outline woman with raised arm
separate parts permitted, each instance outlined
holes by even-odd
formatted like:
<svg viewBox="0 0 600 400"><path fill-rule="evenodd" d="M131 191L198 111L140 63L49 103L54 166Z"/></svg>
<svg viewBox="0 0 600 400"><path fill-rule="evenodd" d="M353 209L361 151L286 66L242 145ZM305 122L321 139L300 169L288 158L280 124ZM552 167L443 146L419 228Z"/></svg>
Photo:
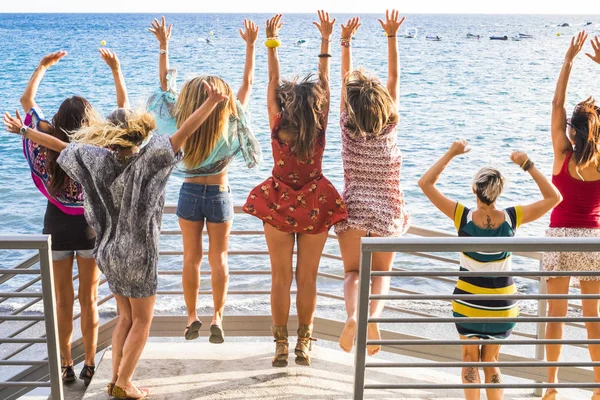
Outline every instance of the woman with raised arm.
<svg viewBox="0 0 600 400"><path fill-rule="evenodd" d="M316 305L316 283L319 264L329 229L347 216L345 206L338 192L322 174L322 162L330 100L329 77L330 39L335 23L325 11L319 11L319 22L314 22L321 34L321 48L319 56L318 80L314 80L310 75L301 80L281 81L277 49L281 44L279 32L283 24L280 13L266 22L269 79L267 95L267 104L274 163L272 176L252 190L243 209L247 213L262 219L270 257L272 274L271 307L273 322L272 330L276 344L275 355L271 364L276 367L286 366L288 362L288 338L287 323L289 318L291 285L294 276L293 261L294 246L297 242L297 263L295 273L297 288L296 304L299 323L297 344L295 348L296 364L309 366L314 314Z"/></svg>
<svg viewBox="0 0 600 400"><path fill-rule="evenodd" d="M108 387L108 394L119 399L137 399L147 397L149 391L136 388L130 381L149 334L157 288L158 243L167 181L174 166L181 158L180 150L185 142L223 100L228 98L216 88L205 83L208 96L202 106L191 115L171 138L165 135L150 136L155 124L150 113L119 108L102 121L91 109L86 116L88 124L72 135L73 142L68 144L52 136L24 126L18 113L15 119L6 113L4 120L7 130L60 153L57 161L72 179L82 184L85 195L85 216L97 233L94 252L99 266L106 276L110 290L114 293L119 311L118 320L112 338L113 377ZM149 138L146 145L138 147Z"/></svg>
<svg viewBox="0 0 600 400"><path fill-rule="evenodd" d="M81 329L85 353L84 367L79 375L87 387L95 373L95 360L98 331L97 295L100 273L92 253L96 236L94 231L85 220L83 204L83 190L80 184L71 179L56 161L59 153L36 142L23 137L23 149L31 170L33 181L38 189L48 200L44 220L43 233L52 235L52 249L53 271L56 295L59 341L62 369L62 379L64 383L70 383L76 380L71 352L74 305L73 266L76 257L79 277L78 298L81 309ZM65 99L51 121L44 120L44 115L36 100L37 90L47 69L54 65L67 55L64 50L45 56L32 76L21 98L21 106L27 111L25 126L45 132L66 143L70 142L69 133L87 125L86 112L91 105L86 99L76 96ZM118 102L122 102L127 96L122 80L118 58L112 53L106 50L101 50L101 56L114 73Z"/></svg>
<svg viewBox="0 0 600 400"><path fill-rule="evenodd" d="M229 277L227 260L229 236L233 220L233 203L228 178L228 166L235 156L241 152L248 168L256 167L261 161L260 145L252 133L247 112L254 76L255 45L259 28L251 20L244 20L244 30L240 29L240 34L246 45L246 57L242 83L236 95L224 80L216 76L198 76L185 83L179 95L175 95L175 105L171 107L176 126L180 127L193 112L202 105L208 95L204 81L215 86L228 97L228 101L220 104L203 125L198 128L184 145L184 156L179 169L185 174L185 181L181 188L177 210L183 238L184 260L182 282L188 318L184 336L187 340L198 339L201 326L197 313L197 301L200 284L200 265L203 257L202 240L204 225L207 229L209 240L208 259L210 265L214 310L209 339L210 343L223 343L225 337L222 322L228 286ZM164 16L160 24L155 20L151 29L159 41L160 49L159 71L162 91L167 91L174 82L169 81L167 48L172 26L166 27ZM163 96L163 104L167 104L171 97ZM162 92L166 95L175 92Z"/></svg>
<svg viewBox="0 0 600 400"><path fill-rule="evenodd" d="M583 31L572 39L560 73L552 106L551 134L554 152L553 175L552 180L565 200L552 211L547 237L600 237L600 108L591 96L577 105L568 119L565 106L569 81L575 58L585 45L588 35ZM600 271L600 253L550 252L543 255L543 266L545 271ZM570 283L570 277L552 277L547 280L548 294L568 294ZM581 276L579 280L582 294L600 295L600 276ZM548 317L565 317L568 309L568 300L549 300ZM582 312L584 317L599 317L600 300L585 298L582 302ZM564 323L551 322L546 324L546 339L562 339ZM555 362L560 359L562 345L546 345L546 361ZM585 322L589 339L600 339L600 322ZM591 59L600 64L600 41L597 36L592 42L594 54L587 54ZM600 345L589 344L588 348L592 361L600 363ZM558 367L548 367L548 383L558 382ZM557 398L557 389L548 388L543 399L552 400ZM594 367L595 382L600 382L600 367ZM600 400L600 389L595 388L593 400Z"/></svg>
<svg viewBox="0 0 600 400"><path fill-rule="evenodd" d="M504 178L499 170L489 167L485 167L478 171L472 183L472 190L476 197L476 207L471 209L445 196L436 186L437 181L450 162L456 157L470 151L466 141L462 140L453 143L451 147L421 178L418 183L425 195L441 212L454 221L454 225L460 237L513 237L520 225L537 220L549 211L561 201L561 196L555 186L547 180L525 153L516 151L511 154L511 160L531 176L540 190L543 199L525 206L520 205L503 209L496 209L496 202L503 190ZM479 340L508 338L516 323L455 323L461 341L473 340L474 345L462 345L462 361L467 362L497 362L499 358L500 346L481 344ZM461 299L452 301L453 314L455 317L514 318L519 315L518 303L513 300L467 300ZM467 276L458 278L454 294L469 295L497 294L510 295L518 292L511 276L488 277ZM460 270L474 272L511 271L511 253L486 253L470 252L460 254ZM462 381L466 384L477 384L481 381L478 368L465 366L462 370ZM501 383L500 368L484 367L485 383ZM503 389L486 389L487 399L498 400L503 398ZM480 389L464 389L466 400L480 400Z"/></svg>
<svg viewBox="0 0 600 400"><path fill-rule="evenodd" d="M388 78L386 86L376 78L367 76L363 71L352 69L351 40L360 25L359 17L350 19L346 25L342 25L341 43L342 47L342 79L341 108L342 156L344 167L344 187L343 198L348 210L348 219L336 225L335 229L338 238L345 271L344 294L348 318L339 341L340 347L349 353L354 345L356 327L360 254L360 241L362 237L391 237L403 235L409 227L410 217L405 209L403 192L400 183L401 153L397 145L397 134L399 94L399 74L397 44L397 32L404 20L396 10L386 11L386 21L379 20L387 36L388 56ZM379 271L391 271L395 253L373 253L373 269ZM390 279L386 277L373 277L372 282L372 294L385 294L389 291ZM384 301L371 301L370 316L376 318L380 316L384 305ZM381 337L377 324L369 324L368 331L369 340L377 340ZM368 354L373 355L380 351L380 346L368 346Z"/></svg>

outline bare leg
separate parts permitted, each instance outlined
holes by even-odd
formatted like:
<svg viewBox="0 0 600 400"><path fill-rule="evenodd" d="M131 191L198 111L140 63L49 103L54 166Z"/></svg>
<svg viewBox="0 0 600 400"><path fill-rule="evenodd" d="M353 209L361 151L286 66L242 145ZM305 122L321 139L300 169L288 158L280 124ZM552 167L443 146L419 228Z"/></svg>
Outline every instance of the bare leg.
<svg viewBox="0 0 600 400"><path fill-rule="evenodd" d="M481 362L498 362L500 347L499 345L483 345L481 349ZM485 377L485 383L489 383L500 384L502 380L500 370L498 367L484 368L483 369ZM503 400L504 389L486 389L487 400Z"/></svg>
<svg viewBox="0 0 600 400"><path fill-rule="evenodd" d="M375 271L391 271L396 253L373 253L372 258L372 269ZM391 281L390 277L373 277L371 292L373 294L387 294L389 290ZM380 317L386 301L372 300L370 304L370 317L375 318ZM378 324L374 323L368 324L368 340L380 340L381 338ZM379 346L367 346L368 354L372 356L378 353L382 347Z"/></svg>
<svg viewBox="0 0 600 400"><path fill-rule="evenodd" d="M232 221L222 223L207 223L207 228L209 239L208 259L211 270L211 282L213 295L214 311L212 325L221 325L226 298L229 280L228 264L227 261L229 236L232 225Z"/></svg>
<svg viewBox="0 0 600 400"><path fill-rule="evenodd" d="M462 345L462 360L465 362L480 362L480 354L479 343L474 345ZM462 382L465 384L477 384L481 383L478 368L474 367L462 367ZM465 399L468 400L480 400L480 389L464 389ZM476 338L469 338L464 336L460 336L460 340L480 340Z"/></svg>
<svg viewBox="0 0 600 400"><path fill-rule="evenodd" d="M358 292L360 257L360 239L366 236L366 232L353 229L349 229L337 235L339 241L340 249L344 267L344 293L345 305L347 313L347 320L339 340L339 344L342 349L347 352L351 351L353 347L356 333L357 317Z"/></svg>
<svg viewBox="0 0 600 400"><path fill-rule="evenodd" d="M316 288L317 277L319 265L324 246L327 240L327 231L319 234L298 234L298 246L296 276L297 291L296 302L299 325L311 325L313 322L317 299Z"/></svg>
<svg viewBox="0 0 600 400"><path fill-rule="evenodd" d="M131 308L132 324L124 344L122 358L119 367L118 377L116 385L126 390L133 387L131 379L148 338L151 325L156 295L145 298L128 298Z"/></svg>
<svg viewBox="0 0 600 400"><path fill-rule="evenodd" d="M94 258L87 258L77 257L77 261L79 273L79 287L78 296L81 309L81 328L85 351L85 365L95 366L95 357L97 345L99 321L99 317L97 308L98 286L100 278L100 271L97 266Z"/></svg>
<svg viewBox="0 0 600 400"><path fill-rule="evenodd" d="M290 301L290 293L293 276L293 271L292 264L295 235L290 233L285 233L280 231L268 224L264 225L265 236L270 256L272 277L271 296L271 309L273 321L273 325L277 326L286 325L289 319Z"/></svg>
<svg viewBox="0 0 600 400"><path fill-rule="evenodd" d="M200 266L202 259L202 233L205 222L194 222L179 218L179 224L182 232L183 244L184 262L182 274L182 285L184 294L184 298L187 310L188 318L187 326L198 320L197 311L197 304L198 292L200 285Z"/></svg>
<svg viewBox="0 0 600 400"><path fill-rule="evenodd" d="M569 289L570 277L558 277L547 280L548 294L567 294ZM566 317L568 306L568 300L548 300L548 317ZM564 323L558 322L551 322L546 324L546 331L545 335L546 339L562 339ZM559 361L562 350L562 345L546 345L546 361L553 362ZM548 383L558 383L558 367L548 367ZM546 393L547 395L558 391L554 388L547 388Z"/></svg>
<svg viewBox="0 0 600 400"><path fill-rule="evenodd" d="M132 325L131 307L128 298L118 295L114 295L117 303L118 311L117 323L113 332L112 339L112 353L113 375L111 381L113 384L117 382L118 374L123 354L123 347Z"/></svg>
<svg viewBox="0 0 600 400"><path fill-rule="evenodd" d="M55 288L57 319L60 352L62 360L62 366L70 366L73 362L71 352L71 344L73 329L74 286L73 285L73 258L69 257L68 259L53 261L53 273Z"/></svg>
<svg viewBox="0 0 600 400"><path fill-rule="evenodd" d="M582 300L582 313L584 317L593 317L597 318L599 315L600 300L586 300ZM582 294L596 295L600 294L600 281L596 280L581 280L580 282ZM586 322L586 326L589 340L600 339L600 322ZM588 345L588 349L591 357L592 362L600 362L600 345ZM594 382L600 382L600 367L594 367ZM594 388L594 394L600 394L600 388Z"/></svg>

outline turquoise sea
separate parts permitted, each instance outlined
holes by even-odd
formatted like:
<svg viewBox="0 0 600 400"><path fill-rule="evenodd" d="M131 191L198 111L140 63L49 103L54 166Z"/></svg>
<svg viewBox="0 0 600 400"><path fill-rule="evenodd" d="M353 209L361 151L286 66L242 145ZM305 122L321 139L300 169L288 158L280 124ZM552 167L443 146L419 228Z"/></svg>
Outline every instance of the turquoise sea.
<svg viewBox="0 0 600 400"><path fill-rule="evenodd" d="M398 39L401 68L401 120L398 132L399 145L404 155L402 179L407 205L415 225L452 231L451 221L432 208L415 183L423 173L457 138L467 138L473 147L471 153L454 161L443 176L440 186L448 195L467 204L475 203L470 186L472 175L480 166L491 165L498 167L508 177L508 186L499 207L532 201L540 196L531 179L509 160L510 151L517 149L525 150L547 176L551 175L550 107L556 80L570 37L588 22L593 23L585 27L593 34L600 34L600 16L462 15L409 15L402 29L417 28L419 33L415 39ZM70 54L47 73L36 99L49 118L66 96L82 95L105 114L117 105L111 74L96 52L102 40L119 55L132 103L141 106L157 87L158 45L153 35L146 30L155 14L0 14L0 110L14 113L29 77L43 55L63 48ZM248 171L237 161L230 167L230 178L236 203L242 203L250 189L269 175L272 165L266 109L267 53L262 44L266 15L210 14L167 15L168 22L174 24L170 50L171 65L179 70L179 86L188 78L200 74L219 74L237 91L242 76L245 46L238 33L244 18L249 17L261 25L261 40L257 46L255 83L250 106L255 131L263 147L265 163L257 171ZM21 149L20 138L0 130L0 235L41 233L46 200L34 187ZM285 15L280 55L282 74L288 77L316 72L320 42L317 29L311 24L317 14ZM340 52L338 42L333 40L331 66L332 104L324 163L325 175L342 191L343 182L339 125ZM362 25L353 43L354 64L386 79L386 41L375 14L362 15ZM600 94L600 67L581 54L574 69L568 103L570 107L591 95ZM269 269L266 257L248 257L230 258L231 269ZM232 289L268 287L267 276L235 276L231 280ZM269 308L264 298L259 302L250 297L231 301L231 312ZM264 245L264 239L258 238L232 238L232 250ZM427 291L446 291L450 288L414 279L398 282L399 286L416 285ZM182 178L175 174L167 186L167 203L175 203ZM520 235L543 235L548 217L521 229ZM261 229L258 220L238 215L235 229ZM520 33L532 34L534 39L519 41L489 41L489 35L514 36ZM182 298L177 296L156 306L158 310L183 310ZM398 257L397 265L416 269L431 265L414 258ZM11 267L23 254L2 252L0 268ZM181 267L181 257L161 258L160 269L176 269ZM341 283L327 280L320 283L320 290L341 294ZM322 270L341 274L341 263L324 259ZM179 278L161 280L161 289L180 290ZM182 248L178 236L163 240L163 248L173 250ZM165 216L164 229L177 229L175 216ZM426 34L442 36L439 42L425 41ZM483 35L481 40L468 40L467 33ZM327 249L335 254L338 248L333 241ZM339 21L345 21L350 15L335 14ZM307 41L302 47L294 45L300 38ZM211 43L204 41L212 30ZM208 305L208 299L203 297L202 308ZM571 27L556 27L566 21ZM339 37L339 26L333 37Z"/></svg>

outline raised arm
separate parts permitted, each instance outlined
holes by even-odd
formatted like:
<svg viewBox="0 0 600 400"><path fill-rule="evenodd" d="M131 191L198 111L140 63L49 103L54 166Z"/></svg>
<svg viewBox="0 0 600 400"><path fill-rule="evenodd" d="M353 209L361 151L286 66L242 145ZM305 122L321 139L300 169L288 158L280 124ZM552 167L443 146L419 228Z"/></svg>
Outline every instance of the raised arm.
<svg viewBox="0 0 600 400"><path fill-rule="evenodd" d="M176 154L181 148L185 142L202 124L208 117L220 102L229 98L222 93L215 87L210 85L205 80L203 84L207 90L208 96L204 103L189 117L184 122L174 135L170 139L173 150Z"/></svg>
<svg viewBox="0 0 600 400"><path fill-rule="evenodd" d="M341 78L342 78L340 102L340 112L345 111L345 103L344 99L346 86L345 86L347 77L353 69L352 64L351 43L354 35L360 26L360 17L353 17L355 18L349 19L346 25L342 24L341 27Z"/></svg>
<svg viewBox="0 0 600 400"><path fill-rule="evenodd" d="M454 157L467 153L470 149L466 140L455 141L450 148L418 181L419 186L428 199L443 213L450 218L454 220L454 215L457 202L448 198L435 186L441 175L445 169Z"/></svg>
<svg viewBox="0 0 600 400"><path fill-rule="evenodd" d="M575 58L579 53L583 47L588 36L583 30L577 36L573 37L566 55L558 80L552 104L552 112L551 133L554 152L554 163L553 174L559 173L565 158L567 151L572 150L572 146L566 134L566 112L565 105L570 76Z"/></svg>
<svg viewBox="0 0 600 400"><path fill-rule="evenodd" d="M378 20L386 33L387 37L388 51L388 77L387 88L390 95L396 104L398 104L399 98L399 73L397 43L397 34L400 27L404 21L405 17L400 18L398 10L386 10L386 22L380 19Z"/></svg>
<svg viewBox="0 0 600 400"><path fill-rule="evenodd" d="M55 151L60 152L66 148L68 144L53 136L28 127L24 124L18 110L16 112L16 117L12 117L8 112L5 113L3 122L8 132L17 134L21 134L23 138L26 138L42 146Z"/></svg>
<svg viewBox="0 0 600 400"><path fill-rule="evenodd" d="M321 35L321 43L318 68L318 76L319 82L325 89L327 93L327 103L326 108L323 113L323 123L326 127L329 108L330 92L330 84L329 80L330 68L330 60L331 56L330 52L331 42L331 37L337 19L330 20L329 14L323 10L318 10L319 22L312 22L318 28Z"/></svg>
<svg viewBox="0 0 600 400"><path fill-rule="evenodd" d="M154 34L159 43L159 77L161 90L166 91L168 87L167 80L167 76L169 68L168 47L169 42L173 25L172 24L167 27L164 15L159 23L157 19L151 22L151 28L147 29Z"/></svg>
<svg viewBox="0 0 600 400"><path fill-rule="evenodd" d="M27 112L36 105L35 98L39 85L42 80L47 69L59 62L60 59L67 55L67 51L57 51L59 52L52 53L43 57L30 79L25 90L20 99L20 102L25 112Z"/></svg>
<svg viewBox="0 0 600 400"><path fill-rule="evenodd" d="M277 94L280 82L280 66L278 56L277 48L280 44L279 37L279 31L283 25L281 21L282 14L278 14L266 21L266 31L267 39L266 43L268 50L268 81L267 104L270 128L272 130L275 124L275 116L282 111L281 110L277 96Z"/></svg>
<svg viewBox="0 0 600 400"><path fill-rule="evenodd" d="M255 43L258 36L259 28L253 21L244 19L244 23L245 31L240 28L240 34L242 38L246 43L246 56L242 84L239 89L237 94L237 98L244 107L247 107L252 89L255 65Z"/></svg>
<svg viewBox="0 0 600 400"><path fill-rule="evenodd" d="M120 67L120 63L116 53L112 52L108 49L102 47L99 51L102 58L111 69L116 89L117 105L118 108L129 108L130 105L123 75Z"/></svg>
<svg viewBox="0 0 600 400"><path fill-rule="evenodd" d="M522 223L526 223L534 221L541 217L562 201L562 196L556 187L537 169L533 163L524 152L516 151L511 154L511 160L525 171L529 173L537 185L543 197L542 200L523 206L523 210Z"/></svg>

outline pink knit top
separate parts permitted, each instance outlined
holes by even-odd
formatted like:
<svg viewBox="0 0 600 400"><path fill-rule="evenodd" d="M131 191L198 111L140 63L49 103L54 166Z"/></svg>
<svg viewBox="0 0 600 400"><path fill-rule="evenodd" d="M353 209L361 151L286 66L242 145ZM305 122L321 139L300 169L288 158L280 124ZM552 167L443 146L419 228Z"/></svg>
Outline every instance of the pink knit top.
<svg viewBox="0 0 600 400"><path fill-rule="evenodd" d="M343 111L340 122L342 135L342 155L344 170L344 187L343 198L348 211L348 219L335 225L336 234L351 228L365 231L382 236L400 236L406 232L410 224L410 216L405 209L404 195L400 183L400 176L402 160L401 153L397 145L396 125L389 125L378 135L371 135L361 136L355 135L346 128L347 122L347 113Z"/></svg>

